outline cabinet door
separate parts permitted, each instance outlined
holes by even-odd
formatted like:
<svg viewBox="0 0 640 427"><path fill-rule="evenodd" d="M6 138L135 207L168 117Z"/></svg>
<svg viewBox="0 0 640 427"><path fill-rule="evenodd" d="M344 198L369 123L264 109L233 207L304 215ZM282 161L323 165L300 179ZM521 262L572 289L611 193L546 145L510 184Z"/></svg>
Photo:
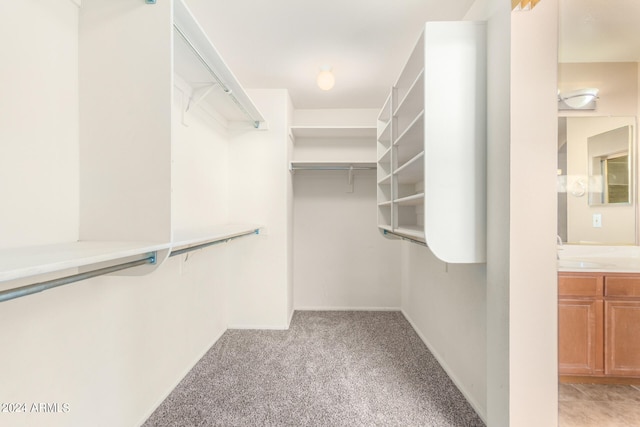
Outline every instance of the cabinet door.
<svg viewBox="0 0 640 427"><path fill-rule="evenodd" d="M605 371L606 375L640 377L640 301L608 300L605 304L606 328L605 351Z"/></svg>
<svg viewBox="0 0 640 427"><path fill-rule="evenodd" d="M603 299L576 299L560 298L558 306L558 328L559 375L599 375L603 373Z"/></svg>

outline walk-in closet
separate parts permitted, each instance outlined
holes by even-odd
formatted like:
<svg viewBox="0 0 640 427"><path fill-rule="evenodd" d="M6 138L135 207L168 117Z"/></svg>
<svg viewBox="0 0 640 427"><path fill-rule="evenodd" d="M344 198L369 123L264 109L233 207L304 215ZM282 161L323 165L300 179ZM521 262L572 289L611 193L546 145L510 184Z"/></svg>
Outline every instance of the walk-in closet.
<svg viewBox="0 0 640 427"><path fill-rule="evenodd" d="M508 135L535 135L511 123L511 78L523 78L524 60L510 58L512 19L534 24L554 16L546 4L521 17L499 1L459 0L445 6L436 1L401 5L330 1L325 7L305 2L174 0L1 0L0 5L0 333L0 426L328 425L498 425L528 393L545 402L545 384L526 393L512 394L532 376L545 383L552 356L529 357L527 369L509 363L509 354L527 354L528 344L520 341L551 300L529 286L536 275L511 264L523 250L514 233L536 230L516 225L523 205L510 187L510 178L521 184L531 177ZM524 278L528 281L513 293L508 283ZM552 319L541 323L546 331L554 326Z"/></svg>

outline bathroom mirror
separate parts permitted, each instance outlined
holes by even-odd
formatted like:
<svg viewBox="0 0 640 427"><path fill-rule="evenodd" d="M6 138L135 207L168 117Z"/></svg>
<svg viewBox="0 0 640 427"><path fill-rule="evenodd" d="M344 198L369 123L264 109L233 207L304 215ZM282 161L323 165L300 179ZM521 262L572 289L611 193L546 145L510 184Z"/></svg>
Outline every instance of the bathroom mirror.
<svg viewBox="0 0 640 427"><path fill-rule="evenodd" d="M575 244L603 244L607 245L636 244L636 224L635 177L636 173L635 160L635 140L636 118L632 116L609 117L587 116L559 117L558 154L558 234L564 242Z"/></svg>
<svg viewBox="0 0 640 427"><path fill-rule="evenodd" d="M632 200L632 179L633 167L631 161L632 126L627 125L595 135L588 137L587 142L589 165L589 204L593 206L597 205L630 204Z"/></svg>

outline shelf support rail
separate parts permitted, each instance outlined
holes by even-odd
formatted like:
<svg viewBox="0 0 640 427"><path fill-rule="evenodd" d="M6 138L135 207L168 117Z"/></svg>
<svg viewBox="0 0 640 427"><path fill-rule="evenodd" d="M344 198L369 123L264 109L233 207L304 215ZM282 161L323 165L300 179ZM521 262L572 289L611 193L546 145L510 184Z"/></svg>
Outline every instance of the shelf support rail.
<svg viewBox="0 0 640 427"><path fill-rule="evenodd" d="M257 130L260 126L260 120L255 118L248 110L234 95L232 91L218 76L194 45L180 28L174 23L173 27L177 33L183 40L202 64L215 80L220 87L230 98L242 112L244 114L249 118L253 125Z"/></svg>
<svg viewBox="0 0 640 427"><path fill-rule="evenodd" d="M169 256L170 257L176 256L196 250L202 249L210 246L222 243L226 243L234 239L250 235L259 234L259 229L255 229L241 234L212 241L180 249L174 251L172 250Z"/></svg>
<svg viewBox="0 0 640 427"><path fill-rule="evenodd" d="M369 167L367 166L352 166L348 165L344 166L294 166L290 166L290 171L294 172L297 170L308 170L331 171L348 171L351 173L356 170L375 170L376 166Z"/></svg>
<svg viewBox="0 0 640 427"><path fill-rule="evenodd" d="M22 297L80 281L99 276L147 264L155 264L157 256L157 252L153 252L142 259L127 262L86 272L60 278L50 280L15 288L5 290L0 292L0 302L6 301Z"/></svg>
<svg viewBox="0 0 640 427"><path fill-rule="evenodd" d="M406 241L428 247L428 245L424 242L420 241L416 239L413 239L397 233L387 230L383 230L383 234L387 235L388 234L398 238L404 241Z"/></svg>

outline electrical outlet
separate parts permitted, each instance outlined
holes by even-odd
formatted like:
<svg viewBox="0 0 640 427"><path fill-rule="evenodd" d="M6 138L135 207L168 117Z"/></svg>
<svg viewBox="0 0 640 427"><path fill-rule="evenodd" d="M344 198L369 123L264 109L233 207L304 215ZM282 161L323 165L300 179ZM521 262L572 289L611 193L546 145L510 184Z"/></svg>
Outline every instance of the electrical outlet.
<svg viewBox="0 0 640 427"><path fill-rule="evenodd" d="M601 214L593 214L593 227L596 228L601 228L602 226L602 218Z"/></svg>

